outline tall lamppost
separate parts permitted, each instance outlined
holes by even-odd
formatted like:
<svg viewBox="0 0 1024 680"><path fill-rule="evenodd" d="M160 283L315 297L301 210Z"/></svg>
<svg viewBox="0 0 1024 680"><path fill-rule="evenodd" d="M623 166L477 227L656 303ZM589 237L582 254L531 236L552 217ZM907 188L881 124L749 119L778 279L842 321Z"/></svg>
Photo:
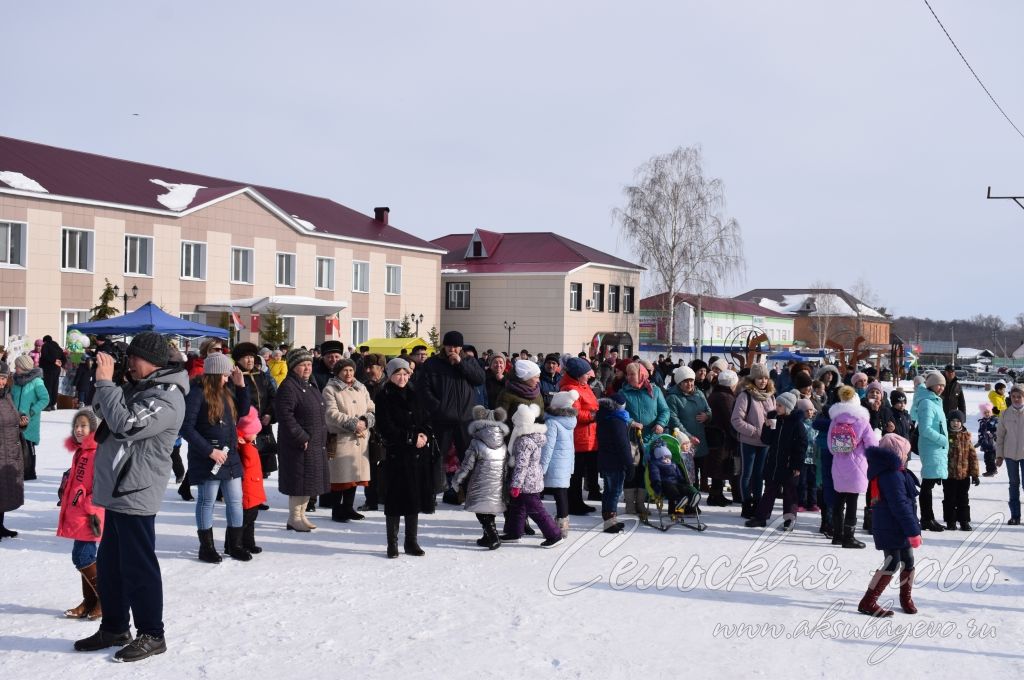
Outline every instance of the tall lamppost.
<svg viewBox="0 0 1024 680"><path fill-rule="evenodd" d="M516 321L509 322L504 320L503 324L508 333L508 346L507 353L510 358L511 356L511 335L517 324Z"/></svg>
<svg viewBox="0 0 1024 680"><path fill-rule="evenodd" d="M418 339L419 336L419 325L424 321L424 316L422 313L417 315L416 313L410 315L411 319L415 324L415 334Z"/></svg>
<svg viewBox="0 0 1024 680"><path fill-rule="evenodd" d="M139 290L137 285L133 285L131 289L131 295L128 294L128 289L121 295L119 286L113 285L113 291L116 297L120 297L123 301L123 314L127 314L128 310L127 309L128 299L136 299Z"/></svg>

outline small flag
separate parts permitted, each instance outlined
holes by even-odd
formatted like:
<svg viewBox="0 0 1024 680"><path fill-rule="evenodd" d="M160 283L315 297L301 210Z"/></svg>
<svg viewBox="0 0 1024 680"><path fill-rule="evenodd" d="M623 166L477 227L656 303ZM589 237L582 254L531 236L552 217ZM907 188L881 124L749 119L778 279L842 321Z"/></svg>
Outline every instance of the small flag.
<svg viewBox="0 0 1024 680"><path fill-rule="evenodd" d="M240 315L235 311L231 311L231 317L233 326L236 331L240 331L246 329L243 323Z"/></svg>

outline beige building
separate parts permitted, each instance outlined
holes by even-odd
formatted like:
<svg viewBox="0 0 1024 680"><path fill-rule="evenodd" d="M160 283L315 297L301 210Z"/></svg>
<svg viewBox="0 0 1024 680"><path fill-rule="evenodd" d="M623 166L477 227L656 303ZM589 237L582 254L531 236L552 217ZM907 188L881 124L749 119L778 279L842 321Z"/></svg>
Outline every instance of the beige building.
<svg viewBox="0 0 1024 680"><path fill-rule="evenodd" d="M310 345L328 338L351 344L394 334L404 314L423 314L422 330L441 324L439 286L442 249L389 225L389 209L377 208L371 218L327 199L0 137L0 342L6 345L21 335L31 339L50 333L62 344L69 324L88 320L90 308L95 307L106 280L126 291L138 288L137 297L128 301L129 311L151 300L169 313L217 326L226 316L218 311L207 314L200 309L234 309L244 325L239 339L258 341L259 317L232 301L279 295L287 329L295 343Z"/></svg>
<svg viewBox="0 0 1024 680"><path fill-rule="evenodd" d="M457 329L463 332L467 343L475 345L481 354L487 349L517 352L524 348L531 353L568 352L596 355L609 346L632 354L639 338L638 293L643 268L553 233L496 233L478 229L473 234L453 234L433 240L434 245L447 250L441 271L443 304L441 312L442 330Z"/></svg>

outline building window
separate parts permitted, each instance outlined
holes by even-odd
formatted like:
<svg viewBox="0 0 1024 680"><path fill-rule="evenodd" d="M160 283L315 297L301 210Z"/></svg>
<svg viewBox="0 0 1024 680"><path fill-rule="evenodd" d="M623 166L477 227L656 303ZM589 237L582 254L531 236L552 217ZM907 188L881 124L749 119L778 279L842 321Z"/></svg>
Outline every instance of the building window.
<svg viewBox="0 0 1024 680"><path fill-rule="evenodd" d="M365 343L368 337L368 319L353 319L351 323L352 335L352 342L353 346L358 346Z"/></svg>
<svg viewBox="0 0 1024 680"><path fill-rule="evenodd" d="M402 267L398 265L386 265L386 294L391 294L396 295L401 294L402 282Z"/></svg>
<svg viewBox="0 0 1024 680"><path fill-rule="evenodd" d="M276 270L276 286L281 287L295 287L295 255L288 253L277 253L276 258L277 265Z"/></svg>
<svg viewBox="0 0 1024 680"><path fill-rule="evenodd" d="M594 311L604 311L604 284L594 283L593 285L591 303L591 309Z"/></svg>
<svg viewBox="0 0 1024 680"><path fill-rule="evenodd" d="M445 308L451 310L466 310L470 309L470 282L448 282L446 285L446 303Z"/></svg>
<svg viewBox="0 0 1024 680"><path fill-rule="evenodd" d="M369 293L369 262L353 261L352 280L352 292Z"/></svg>
<svg viewBox="0 0 1024 680"><path fill-rule="evenodd" d="M401 320L385 320L385 338L394 338L398 337L401 330Z"/></svg>
<svg viewBox="0 0 1024 680"><path fill-rule="evenodd" d="M316 260L316 282L315 286L317 289L334 290L334 275L335 261L333 258L319 257Z"/></svg>
<svg viewBox="0 0 1024 680"><path fill-rule="evenodd" d="M622 305L623 313L634 313L634 287L626 286L623 289Z"/></svg>
<svg viewBox="0 0 1024 680"><path fill-rule="evenodd" d="M20 337L25 343L26 350L32 344L25 336L27 332L27 310L19 308L7 308L5 309L0 309L0 339L6 347L10 347L12 340Z"/></svg>
<svg viewBox="0 0 1024 680"><path fill-rule="evenodd" d="M23 223L5 222L0 222L0 264L25 267L25 236L27 225Z"/></svg>
<svg viewBox="0 0 1024 680"><path fill-rule="evenodd" d="M197 242L191 242L183 241L181 245L181 278L187 279L204 280L206 277L206 244Z"/></svg>
<svg viewBox="0 0 1024 680"><path fill-rule="evenodd" d="M582 283L576 283L570 283L569 296L569 311L580 311L582 304Z"/></svg>
<svg viewBox="0 0 1024 680"><path fill-rule="evenodd" d="M153 276L153 241L152 237L125 235L124 274L128 275L147 276Z"/></svg>
<svg viewBox="0 0 1024 680"><path fill-rule="evenodd" d="M206 317L205 313L182 313L178 316L183 319L190 322L204 324L206 323Z"/></svg>
<svg viewBox="0 0 1024 680"><path fill-rule="evenodd" d="M286 338L286 343L290 346L294 346L295 340L295 317L291 316L281 316L282 328Z"/></svg>
<svg viewBox="0 0 1024 680"><path fill-rule="evenodd" d="M231 283L253 284L254 280L253 265L253 250L246 248L232 248L231 279Z"/></svg>
<svg viewBox="0 0 1024 680"><path fill-rule="evenodd" d="M64 229L62 237L62 268L67 270L86 271L93 271L93 232L73 229Z"/></svg>
<svg viewBox="0 0 1024 680"><path fill-rule="evenodd" d="M89 322L89 314L88 310L62 310L61 315L62 320L61 333L61 338L67 338L68 327L74 324Z"/></svg>
<svg viewBox="0 0 1024 680"><path fill-rule="evenodd" d="M617 285L609 285L608 294L608 311L611 313L619 313L619 299L620 287Z"/></svg>

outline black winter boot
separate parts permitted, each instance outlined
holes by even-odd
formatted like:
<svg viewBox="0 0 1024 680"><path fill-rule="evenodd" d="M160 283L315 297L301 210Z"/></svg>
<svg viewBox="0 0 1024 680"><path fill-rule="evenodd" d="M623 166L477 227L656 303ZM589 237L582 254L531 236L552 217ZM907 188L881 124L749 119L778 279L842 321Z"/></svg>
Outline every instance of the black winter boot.
<svg viewBox="0 0 1024 680"><path fill-rule="evenodd" d="M187 470L184 475L181 483L178 489L178 493L183 501L194 501L194 498L191 492Z"/></svg>
<svg viewBox="0 0 1024 680"><path fill-rule="evenodd" d="M262 548L256 545L254 536L255 522L258 515L259 511L256 507L243 511L242 544L244 549L254 555L262 552Z"/></svg>
<svg viewBox="0 0 1024 680"><path fill-rule="evenodd" d="M833 507L832 526L833 530L832 541L832 545L837 545L842 546L844 542L843 522L844 518L842 511L839 507Z"/></svg>
<svg viewBox="0 0 1024 680"><path fill-rule="evenodd" d="M418 515L414 514L405 516L405 533L404 550L407 555L422 556L425 554L418 544L417 540L418 530Z"/></svg>
<svg viewBox="0 0 1024 680"><path fill-rule="evenodd" d="M741 518L748 519L753 519L755 514L756 508L754 501L748 500L744 501L741 512Z"/></svg>
<svg viewBox="0 0 1024 680"><path fill-rule="evenodd" d="M398 543L398 535L400 520L399 516L386 515L387 549L387 558L396 558L399 556Z"/></svg>
<svg viewBox="0 0 1024 680"><path fill-rule="evenodd" d="M497 533L495 518L492 516L486 523L484 527L484 537L487 542L485 546L490 550L495 550L501 546L501 541Z"/></svg>
<svg viewBox="0 0 1024 680"><path fill-rule="evenodd" d="M863 530L870 535L872 532L872 510L870 506L866 506L864 510Z"/></svg>
<svg viewBox="0 0 1024 680"><path fill-rule="evenodd" d="M234 559L241 561L250 561L252 558L252 554L244 548L242 543L243 527L229 527L226 528L225 541L225 552Z"/></svg>
<svg viewBox="0 0 1024 680"><path fill-rule="evenodd" d="M100 628L97 632L85 638L78 640L73 644L76 651L96 651L116 646L121 647L133 641L130 629L120 633L109 633Z"/></svg>
<svg viewBox="0 0 1024 680"><path fill-rule="evenodd" d="M197 532L200 544L198 558L202 561L213 564L220 563L222 559L221 555L217 552L214 543L212 527L211 529L199 530Z"/></svg>
<svg viewBox="0 0 1024 680"><path fill-rule="evenodd" d="M843 536L841 544L843 548L860 549L865 547L864 543L856 539L854 535L855 527L851 526L843 527Z"/></svg>

